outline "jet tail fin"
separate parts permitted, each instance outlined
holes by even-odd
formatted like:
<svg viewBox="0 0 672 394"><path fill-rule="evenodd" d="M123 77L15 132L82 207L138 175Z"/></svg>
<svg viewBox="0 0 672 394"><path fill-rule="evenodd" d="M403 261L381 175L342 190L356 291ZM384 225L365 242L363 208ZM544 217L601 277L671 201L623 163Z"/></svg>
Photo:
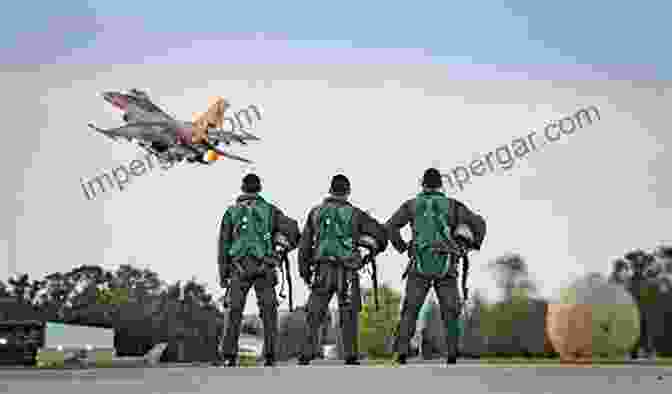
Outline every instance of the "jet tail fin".
<svg viewBox="0 0 672 394"><path fill-rule="evenodd" d="M195 113L193 119L193 123L199 125L207 125L205 126L213 125L220 130L224 125L224 114L230 106L227 100L221 97L214 97L210 99L210 104L206 112L202 113Z"/></svg>

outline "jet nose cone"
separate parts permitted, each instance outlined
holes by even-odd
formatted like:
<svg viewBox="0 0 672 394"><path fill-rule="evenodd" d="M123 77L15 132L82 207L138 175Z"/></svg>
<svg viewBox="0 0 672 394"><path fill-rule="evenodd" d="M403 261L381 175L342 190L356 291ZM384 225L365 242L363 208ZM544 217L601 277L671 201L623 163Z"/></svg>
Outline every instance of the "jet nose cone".
<svg viewBox="0 0 672 394"><path fill-rule="evenodd" d="M101 94L105 101L122 110L126 110L128 104L128 100L126 96L120 93L116 92L110 92L108 91Z"/></svg>

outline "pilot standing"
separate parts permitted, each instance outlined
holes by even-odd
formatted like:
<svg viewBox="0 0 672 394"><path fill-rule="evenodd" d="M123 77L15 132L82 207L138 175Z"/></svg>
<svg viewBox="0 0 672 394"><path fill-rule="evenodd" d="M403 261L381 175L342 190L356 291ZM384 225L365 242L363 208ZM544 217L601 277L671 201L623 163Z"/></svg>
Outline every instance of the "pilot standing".
<svg viewBox="0 0 672 394"><path fill-rule="evenodd" d="M261 184L259 177L255 174L249 173L242 179L242 193L226 211L221 223L219 239L219 256L218 261L221 287L229 289L230 307L228 323L222 346L222 356L226 366L236 366L242 316L249 290L254 287L257 298L263 325L265 366L273 366L275 362L276 342L278 327L278 302L275 289L278 279L276 267L280 265L284 255L298 246L300 234L296 220L286 217L281 210L260 196Z"/></svg>

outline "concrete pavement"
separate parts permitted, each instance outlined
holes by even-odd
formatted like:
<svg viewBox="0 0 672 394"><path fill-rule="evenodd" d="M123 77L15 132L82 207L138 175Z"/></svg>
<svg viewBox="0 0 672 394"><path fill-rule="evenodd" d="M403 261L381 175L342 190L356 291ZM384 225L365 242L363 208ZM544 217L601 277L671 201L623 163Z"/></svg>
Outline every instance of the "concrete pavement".
<svg viewBox="0 0 672 394"><path fill-rule="evenodd" d="M430 392L437 390L468 394L502 393L539 394L571 393L578 394L607 391L611 394L654 393L672 393L672 367L643 366L633 365L585 366L532 365L524 366L489 365L466 363L450 366L439 363L413 363L399 367L370 366L346 367L340 364L323 361L309 367L299 367L292 363L272 368L257 367L239 368L191 368L187 366L165 366L161 368L123 368L68 370L0 370L0 393L25 394L59 392L95 394L170 393L221 393L225 391L272 393L287 390L294 392L338 393L349 392L416 393L420 390Z"/></svg>

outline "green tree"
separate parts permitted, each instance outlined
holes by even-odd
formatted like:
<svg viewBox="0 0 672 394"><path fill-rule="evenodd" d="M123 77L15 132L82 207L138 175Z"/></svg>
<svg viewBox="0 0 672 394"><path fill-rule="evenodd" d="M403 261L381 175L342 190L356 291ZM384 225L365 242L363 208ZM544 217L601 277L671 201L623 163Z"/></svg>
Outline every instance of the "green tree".
<svg viewBox="0 0 672 394"><path fill-rule="evenodd" d="M523 291L528 294L536 291L536 284L531 280L527 264L524 258L520 254L511 253L498 257L487 265L494 272L498 287L503 290L505 301L510 301L514 298L514 293Z"/></svg>
<svg viewBox="0 0 672 394"><path fill-rule="evenodd" d="M190 303L200 308L207 309L217 309L214 301L214 297L210 294L208 292L205 284L197 282L196 278L193 278L184 284L183 291L184 297L186 302Z"/></svg>
<svg viewBox="0 0 672 394"><path fill-rule="evenodd" d="M536 293L536 285L530 277L528 266L524 258L518 254L510 253L497 258L487 266L494 272L498 287L502 290L504 297L503 301L490 305L484 304L479 307L480 325L480 332L485 337L488 344L488 352L515 354L529 348L526 344L528 339L535 337L535 333L528 330L535 330L537 326L525 323L531 318L531 295Z"/></svg>
<svg viewBox="0 0 672 394"><path fill-rule="evenodd" d="M70 286L70 291L68 295L68 307L80 310L96 303L98 288L104 284L107 278L105 270L99 266L95 265L82 265L65 274Z"/></svg>
<svg viewBox="0 0 672 394"><path fill-rule="evenodd" d="M491 304L482 303L479 307L478 313L481 326L481 333L489 337L502 336L508 336L513 337L515 333L514 326L516 321L525 320L529 311L528 306L529 294L526 289L521 289L513 288L511 297L508 301Z"/></svg>
<svg viewBox="0 0 672 394"><path fill-rule="evenodd" d="M22 274L9 279L9 283L12 287L12 294L16 299L17 303L30 303L29 295L29 291L31 287L31 282L28 274Z"/></svg>
<svg viewBox="0 0 672 394"><path fill-rule="evenodd" d="M661 293L668 295L672 295L672 246L662 245L657 247L654 253L654 256L660 269L659 280L659 286Z"/></svg>
<svg viewBox="0 0 672 394"><path fill-rule="evenodd" d="M522 256L513 253L500 256L487 266L494 271L498 287L504 292L504 301L490 305L483 303L479 306L479 313L481 320L481 332L488 337L502 336L514 336L514 320L524 318L528 310L528 301L531 293L536 292L536 286L530 278L527 264Z"/></svg>
<svg viewBox="0 0 672 394"><path fill-rule="evenodd" d="M129 293L128 289L124 288L96 288L96 303L100 304L120 306L129 302Z"/></svg>
<svg viewBox="0 0 672 394"><path fill-rule="evenodd" d="M672 337L664 329L672 319L672 310L669 305L671 297L667 294L672 287L672 282L668 272L672 269L672 248L664 245L659 247L652 253L639 249L632 250L613 263L610 278L611 283L618 283L626 287L636 301L640 312L640 326L642 333L646 332L647 336L651 336L656 348L666 353L672 349Z"/></svg>
<svg viewBox="0 0 672 394"><path fill-rule="evenodd" d="M62 318L62 314L70 293L74 287L74 285L64 273L57 272L46 276L45 279L45 290L39 297L40 308L49 319L54 319L58 320Z"/></svg>
<svg viewBox="0 0 672 394"><path fill-rule="evenodd" d="M39 304L38 296L46 286L46 281L42 280L32 280L28 291L28 298L32 304Z"/></svg>
<svg viewBox="0 0 672 394"><path fill-rule="evenodd" d="M389 338L393 337L394 333L399 321L399 310L401 299L401 294L396 290L387 284L383 284L378 291L380 309L376 312L373 296L373 289L364 289L364 297L366 301L363 305L360 315L359 350L372 358L387 358L391 356L387 345Z"/></svg>
<svg viewBox="0 0 672 394"><path fill-rule="evenodd" d="M655 264L656 260L654 255L646 252L640 249L637 249L630 252L626 253L623 259L627 265L630 275L626 275L626 285L643 308L649 307L655 303L658 295L658 281L661 276L661 272L660 267Z"/></svg>
<svg viewBox="0 0 672 394"><path fill-rule="evenodd" d="M125 264L119 266L114 275L114 286L119 287L128 288L130 297L137 299L140 303L145 298L152 295L159 295L163 284L157 273L148 269L140 269L129 264Z"/></svg>
<svg viewBox="0 0 672 394"><path fill-rule="evenodd" d="M609 276L609 282L617 284L625 285L628 277L629 263L624 258L620 258L612 261L612 270Z"/></svg>
<svg viewBox="0 0 672 394"><path fill-rule="evenodd" d="M661 270L663 274L672 274L672 246L661 245L656 248L654 255L657 258L661 265Z"/></svg>

